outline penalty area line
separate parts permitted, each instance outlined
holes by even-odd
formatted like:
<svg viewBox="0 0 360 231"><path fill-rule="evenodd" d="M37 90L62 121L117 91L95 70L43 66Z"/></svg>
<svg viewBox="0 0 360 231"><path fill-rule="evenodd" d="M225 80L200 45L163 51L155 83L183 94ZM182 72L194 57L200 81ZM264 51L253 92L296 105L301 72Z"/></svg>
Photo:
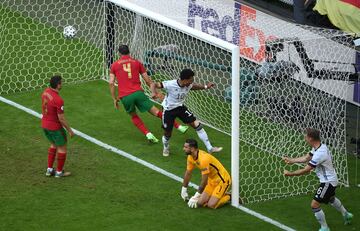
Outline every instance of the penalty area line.
<svg viewBox="0 0 360 231"><path fill-rule="evenodd" d="M74 133L79 136L101 147L113 152L117 154L140 164L155 171L164 175L178 182L182 183L183 179L180 177L163 169L130 154L110 145L103 142L80 131L73 129ZM239 209L244 212L251 215L256 217L259 219L278 227L279 228L286 231L295 231L295 229L289 227L277 221L263 215L250 209L240 205L240 206L234 208ZM0 96L0 101L21 110L26 112L38 118L42 118L42 115L32 110L17 103ZM190 183L189 186L198 189L197 185L193 183Z"/></svg>

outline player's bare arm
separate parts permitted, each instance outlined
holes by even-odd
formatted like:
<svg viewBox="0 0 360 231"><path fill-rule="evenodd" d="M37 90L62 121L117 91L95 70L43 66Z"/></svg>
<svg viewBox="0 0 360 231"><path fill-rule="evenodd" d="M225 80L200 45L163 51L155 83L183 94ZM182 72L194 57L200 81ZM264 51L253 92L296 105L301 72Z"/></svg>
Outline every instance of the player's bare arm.
<svg viewBox="0 0 360 231"><path fill-rule="evenodd" d="M198 192L201 193L203 192L208 182L208 174L204 174L203 176L202 174L202 177L200 185L198 189Z"/></svg>
<svg viewBox="0 0 360 231"><path fill-rule="evenodd" d="M295 158L290 158L286 156L282 157L283 161L287 164L302 163L306 163L310 161L311 159L311 155L308 153L303 156Z"/></svg>
<svg viewBox="0 0 360 231"><path fill-rule="evenodd" d="M73 132L66 119L65 118L65 117L63 113L62 114L58 114L58 116L59 120L62 125L68 132L71 138L72 137L74 136L74 132Z"/></svg>
<svg viewBox="0 0 360 231"><path fill-rule="evenodd" d="M287 170L284 170L284 176L298 176L307 174L311 172L314 168L312 166L308 165L307 164L304 168L300 169L297 170L292 172Z"/></svg>
<svg viewBox="0 0 360 231"><path fill-rule="evenodd" d="M115 79L115 74L111 73L110 72L110 77L109 84L111 95L114 103L114 107L117 109L119 109L118 101L119 101L116 96L115 87L115 83L116 77Z"/></svg>
<svg viewBox="0 0 360 231"><path fill-rule="evenodd" d="M205 85L200 84L196 83L193 83L193 85L191 89L192 90L200 90L209 89L215 86L215 84L211 82L210 82Z"/></svg>
<svg viewBox="0 0 360 231"><path fill-rule="evenodd" d="M153 82L150 77L146 72L142 73L141 75L148 87L151 87L151 85Z"/></svg>
<svg viewBox="0 0 360 231"><path fill-rule="evenodd" d="M187 188L191 178L192 171L187 170L185 173L184 177L183 184L181 191L181 196L184 201L188 201L189 200L189 196L187 190Z"/></svg>
<svg viewBox="0 0 360 231"><path fill-rule="evenodd" d="M184 187L188 187L188 185L190 181L192 175L192 171L188 170L187 169L184 175L183 186Z"/></svg>
<svg viewBox="0 0 360 231"><path fill-rule="evenodd" d="M162 89L163 87L162 83L160 82L152 82L150 86L151 94L151 98L155 99L159 96L158 95L157 89Z"/></svg>

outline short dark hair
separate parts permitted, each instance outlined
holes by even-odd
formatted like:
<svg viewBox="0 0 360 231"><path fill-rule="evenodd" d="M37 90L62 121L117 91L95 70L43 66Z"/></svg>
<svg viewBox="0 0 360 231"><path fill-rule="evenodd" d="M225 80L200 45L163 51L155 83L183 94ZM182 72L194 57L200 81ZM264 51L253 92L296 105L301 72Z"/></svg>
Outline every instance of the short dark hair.
<svg viewBox="0 0 360 231"><path fill-rule="evenodd" d="M60 75L56 75L54 76L50 79L50 87L54 89L56 89L59 83L60 85L62 78Z"/></svg>
<svg viewBox="0 0 360 231"><path fill-rule="evenodd" d="M180 74L180 79L182 80L189 79L195 75L195 73L190 69L183 69Z"/></svg>
<svg viewBox="0 0 360 231"><path fill-rule="evenodd" d="M305 129L305 131L306 135L314 140L319 141L320 141L320 131L316 129L310 128L309 128Z"/></svg>
<svg viewBox="0 0 360 231"><path fill-rule="evenodd" d="M185 143L188 143L190 147L198 148L198 144L196 140L194 139L186 139Z"/></svg>
<svg viewBox="0 0 360 231"><path fill-rule="evenodd" d="M124 44L122 45L120 45L118 49L118 52L122 55L126 55L130 54L130 51L128 46Z"/></svg>

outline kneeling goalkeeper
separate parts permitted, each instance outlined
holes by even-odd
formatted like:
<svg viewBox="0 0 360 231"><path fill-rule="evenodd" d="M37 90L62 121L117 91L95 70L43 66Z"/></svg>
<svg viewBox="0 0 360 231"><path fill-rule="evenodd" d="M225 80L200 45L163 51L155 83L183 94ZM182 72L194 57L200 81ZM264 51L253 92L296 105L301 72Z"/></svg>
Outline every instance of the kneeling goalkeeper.
<svg viewBox="0 0 360 231"><path fill-rule="evenodd" d="M215 157L208 153L202 150L199 150L197 141L193 139L187 139L184 145L183 149L187 156L187 167L184 178L183 182L183 186L181 192L181 196L185 201L189 200L187 205L191 208L203 207L207 206L207 207L215 209L227 203L230 199L230 195L226 193L229 188L231 184L231 178L228 172L223 166ZM190 181L192 172L195 166L200 169L202 176L201 183L198 190L192 198L188 199L187 187Z"/></svg>

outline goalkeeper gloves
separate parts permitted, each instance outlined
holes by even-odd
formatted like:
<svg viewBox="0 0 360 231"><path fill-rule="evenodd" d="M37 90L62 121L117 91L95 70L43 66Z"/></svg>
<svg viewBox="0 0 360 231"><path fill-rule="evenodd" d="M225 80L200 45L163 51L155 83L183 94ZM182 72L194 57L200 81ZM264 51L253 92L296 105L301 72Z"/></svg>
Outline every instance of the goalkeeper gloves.
<svg viewBox="0 0 360 231"><path fill-rule="evenodd" d="M181 196L184 201L188 201L189 200L189 196L187 191L187 187L185 187L183 186L181 190Z"/></svg>
<svg viewBox="0 0 360 231"><path fill-rule="evenodd" d="M197 203L200 198L201 194L197 192L196 192L194 196L192 196L188 202L188 206L191 208L197 208Z"/></svg>

